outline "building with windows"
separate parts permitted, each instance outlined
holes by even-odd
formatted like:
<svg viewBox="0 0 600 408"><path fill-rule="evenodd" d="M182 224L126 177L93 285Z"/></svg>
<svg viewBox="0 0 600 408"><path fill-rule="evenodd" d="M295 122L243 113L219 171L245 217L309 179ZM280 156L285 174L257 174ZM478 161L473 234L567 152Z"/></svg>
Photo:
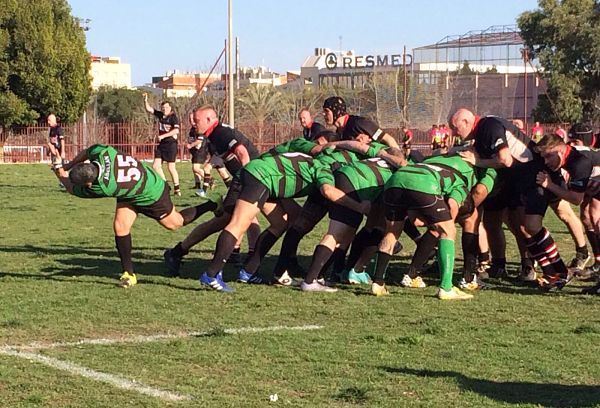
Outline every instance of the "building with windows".
<svg viewBox="0 0 600 408"><path fill-rule="evenodd" d="M90 74L92 77L92 88L95 90L103 86L118 88L131 88L131 68L130 64L122 63L120 57L105 57L91 56Z"/></svg>
<svg viewBox="0 0 600 408"><path fill-rule="evenodd" d="M176 70L167 72L164 76L153 77L151 87L162 90L164 96L169 98L178 97L192 97L198 92L206 90L211 84L220 80L221 75L217 73L210 74L202 72L183 72Z"/></svg>

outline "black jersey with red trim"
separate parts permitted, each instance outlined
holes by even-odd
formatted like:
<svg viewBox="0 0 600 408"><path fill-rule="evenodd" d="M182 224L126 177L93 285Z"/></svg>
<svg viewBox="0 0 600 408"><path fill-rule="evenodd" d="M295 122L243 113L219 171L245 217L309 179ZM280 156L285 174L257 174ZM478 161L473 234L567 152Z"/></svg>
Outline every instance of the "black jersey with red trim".
<svg viewBox="0 0 600 408"><path fill-rule="evenodd" d="M304 127L303 130L303 134L304 138L310 141L313 141L316 137L318 135L322 133L327 130L323 125L317 122L313 122L311 126L308 128Z"/></svg>
<svg viewBox="0 0 600 408"><path fill-rule="evenodd" d="M567 186L568 189L580 193L585 192L590 178L596 175L598 167L600 167L600 152L592 150L588 148L577 148L567 145L567 150L560 167L565 170L569 175Z"/></svg>
<svg viewBox="0 0 600 408"><path fill-rule="evenodd" d="M251 141L240 132L232 127L218 123L210 132L207 137L210 142L208 145L208 151L212 156L216 155L222 158L227 169L232 175L237 175L243 166L234 153L234 149L241 144L247 149L250 160L260 157L258 151Z"/></svg>
<svg viewBox="0 0 600 408"><path fill-rule="evenodd" d="M371 137L374 141L378 141L385 133L376 123L364 117L352 115L349 115L345 125L341 128L338 128L338 132L341 136L342 140L353 140L360 134L365 134Z"/></svg>
<svg viewBox="0 0 600 408"><path fill-rule="evenodd" d="M154 117L158 118L159 128L159 136L169 132L174 129L180 127L179 120L174 112L169 114L170 115L165 116L163 112L155 109L154 112ZM177 137L176 135L162 139L161 143L162 142L169 142L176 141Z"/></svg>
<svg viewBox="0 0 600 408"><path fill-rule="evenodd" d="M474 130L474 147L478 155L484 159L490 159L497 155L498 151L503 148L508 148L514 160L521 163L526 163L534 160L536 155L533 148L535 144L531 139L516 126L505 119L495 116L484 116L486 117L477 118Z"/></svg>
<svg viewBox="0 0 600 408"><path fill-rule="evenodd" d="M60 150L61 146L61 142L64 138L64 133L62 128L59 124L57 126L49 128L49 142L58 149Z"/></svg>

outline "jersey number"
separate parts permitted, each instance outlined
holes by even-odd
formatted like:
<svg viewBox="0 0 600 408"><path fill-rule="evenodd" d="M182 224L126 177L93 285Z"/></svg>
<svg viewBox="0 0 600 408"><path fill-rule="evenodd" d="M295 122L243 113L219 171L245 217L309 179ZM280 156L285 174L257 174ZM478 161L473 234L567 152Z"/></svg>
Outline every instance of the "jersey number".
<svg viewBox="0 0 600 408"><path fill-rule="evenodd" d="M132 180L137 181L141 178L141 172L137 167L138 163L132 156L117 155L117 183L131 182Z"/></svg>

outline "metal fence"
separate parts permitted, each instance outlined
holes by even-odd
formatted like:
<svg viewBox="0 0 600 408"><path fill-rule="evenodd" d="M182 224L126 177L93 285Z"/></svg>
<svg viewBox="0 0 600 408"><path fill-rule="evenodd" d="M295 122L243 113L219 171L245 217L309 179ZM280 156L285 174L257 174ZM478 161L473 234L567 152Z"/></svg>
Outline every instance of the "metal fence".
<svg viewBox="0 0 600 408"><path fill-rule="evenodd" d="M98 143L111 145L141 160L151 160L153 157L157 133L156 126L129 123L107 124L79 124L64 126L66 145L66 158L70 159L75 156L77 152L93 144ZM46 147L48 140L48 128L44 126L31 126L17 128L0 135L0 163L29 163L48 162L49 158ZM243 122L238 124L237 129L249 138L261 152L266 151L276 145L301 135L303 130L298 126L291 126L279 123L269 123ZM431 139L429 130L414 129L413 148L427 154L430 149ZM185 146L189 129L183 125L178 142L179 152L177 157L181 160L190 160L190 155ZM402 130L396 128L383 129L398 140ZM552 124L544 124L545 133L554 131L556 126Z"/></svg>

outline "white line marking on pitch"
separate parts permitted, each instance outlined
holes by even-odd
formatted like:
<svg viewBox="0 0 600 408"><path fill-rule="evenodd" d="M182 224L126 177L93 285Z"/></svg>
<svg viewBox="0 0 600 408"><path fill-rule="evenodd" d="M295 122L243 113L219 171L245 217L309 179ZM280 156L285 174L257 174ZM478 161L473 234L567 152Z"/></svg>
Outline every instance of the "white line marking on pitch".
<svg viewBox="0 0 600 408"><path fill-rule="evenodd" d="M61 370L87 378L110 384L118 388L135 391L139 393L166 400L175 401L189 400L193 398L188 395L184 395L162 390L148 386L136 381L132 381L122 377L97 371L69 362L35 353L15 350L3 349L0 352L4 354L14 356L41 363L50 367Z"/></svg>
<svg viewBox="0 0 600 408"><path fill-rule="evenodd" d="M171 401L179 401L193 399L188 395L184 395L162 390L148 386L136 381L132 381L120 376L100 372L66 361L24 350L39 350L87 345L105 345L131 343L143 343L170 340L191 337L199 337L211 335L212 331L192 332L178 334L162 334L147 336L138 336L115 338L85 339L76 342L42 343L36 342L26 345L4 346L0 348L0 354L22 358L44 364L50 367L95 380L110 384L118 388L135 391L142 394ZM257 333L279 331L297 331L318 330L324 326L312 325L303 326L286 326L252 327L233 329L224 329L222 333L231 334Z"/></svg>

